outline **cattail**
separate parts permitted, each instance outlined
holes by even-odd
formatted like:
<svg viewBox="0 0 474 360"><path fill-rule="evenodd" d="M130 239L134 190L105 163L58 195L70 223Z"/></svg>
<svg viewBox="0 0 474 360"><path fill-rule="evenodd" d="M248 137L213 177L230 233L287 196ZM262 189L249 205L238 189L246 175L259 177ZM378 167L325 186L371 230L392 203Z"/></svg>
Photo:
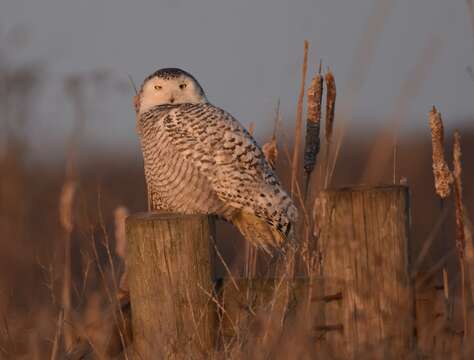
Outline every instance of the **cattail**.
<svg viewBox="0 0 474 360"><path fill-rule="evenodd" d="M451 185L454 180L451 172L445 160L444 153L444 130L441 115L433 105L433 108L429 114L429 118L432 140L432 165L436 192L441 199L445 199L450 195L451 189Z"/></svg>
<svg viewBox="0 0 474 360"><path fill-rule="evenodd" d="M329 164L331 148L333 130L334 124L335 108L336 96L336 89L335 78L330 68L325 76L326 88L326 103L325 126L325 138L327 145L325 159L325 173L324 188L327 188L330 181L332 175L332 171L330 171L330 164Z"/></svg>
<svg viewBox="0 0 474 360"><path fill-rule="evenodd" d="M321 109L323 86L323 77L320 72L315 75L308 90L307 101L307 112L306 135L304 157L304 168L308 176L313 171L320 148L320 131Z"/></svg>
<svg viewBox="0 0 474 360"><path fill-rule="evenodd" d="M330 143L332 138L335 110L336 93L336 89L335 78L330 68L325 76L327 96L326 105L326 113L325 134L326 142Z"/></svg>

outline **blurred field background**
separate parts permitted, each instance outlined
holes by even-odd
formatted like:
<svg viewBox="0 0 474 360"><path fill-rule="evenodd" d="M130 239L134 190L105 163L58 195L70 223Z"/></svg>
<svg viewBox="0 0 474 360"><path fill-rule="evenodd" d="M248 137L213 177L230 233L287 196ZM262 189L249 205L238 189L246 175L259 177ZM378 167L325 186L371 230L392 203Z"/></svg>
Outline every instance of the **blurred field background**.
<svg viewBox="0 0 474 360"><path fill-rule="evenodd" d="M106 341L107 314L114 294L112 262L119 275L123 267L123 214L146 210L146 197L142 161L137 140L132 140L125 146L106 146L89 138L92 129L103 129L102 136L114 137L114 127L110 125L118 115L111 109L116 102L129 111L119 120L129 122L127 137L135 139L132 101L133 89L126 74L105 67L52 76L48 58L42 54L36 55L27 50L34 41L33 29L11 26L0 34L0 358L48 359L54 346L63 302L65 247L71 245L71 295L72 321L78 332L85 331L99 343ZM338 82L345 99L336 108L336 145L334 174L329 187L363 184L373 185L406 182L411 188L413 257L417 259L424 244L441 217L439 201L434 192L431 158L431 139L429 129L426 83L436 88L432 101L445 116L447 158L451 159L451 134L456 127L462 136L464 197L471 220L474 198L471 185L474 181L474 127L468 111L474 90L473 76L468 63L458 67L457 75L463 79L462 94L452 93L442 100L443 77L433 82L433 64L444 45L443 34L435 34L419 44L419 52L402 55L409 59L408 70L398 85L376 82L375 93L380 87L392 88L393 97L358 100L366 78L391 69L379 62L372 66L377 40L393 3L380 1L368 7L358 43L353 51L348 82ZM442 265L448 270L453 293L459 292L456 252L451 251L455 248L454 211L451 204L444 223L442 234L437 233L435 241L419 262L421 271L433 273L436 286L442 284ZM291 75L291 97L279 99L284 108L277 140L281 148L292 145L294 126L294 107L299 83L298 70L302 59L301 40L295 45L300 50L289 55L295 70ZM236 275L243 272L243 240L227 225L219 230L222 253ZM272 137L274 110L278 96L271 99L265 94L266 113L255 111L261 118L239 119L245 125L256 124L255 136L261 145ZM38 128L38 114L50 116L58 123L69 124L65 130L49 138L47 128ZM316 72L320 57L324 58L323 69L335 63L318 52L318 43L310 40L310 76ZM289 188L290 164L281 150L275 168ZM455 308L454 332L462 331L461 310ZM393 176L393 143L398 149L395 180ZM465 11L468 25L470 5L461 1L456 5ZM364 115L357 111L359 100L367 110ZM226 91L219 88L206 88L209 94ZM471 81L473 86L470 92L465 88ZM139 69L145 74L155 69ZM242 98L232 106L242 106ZM218 275L223 275L224 269L217 269ZM45 114L45 92L48 110ZM338 68L333 72L338 81ZM26 49L20 57L18 49ZM423 101L416 99L421 92ZM330 33L319 36L331 38Z"/></svg>

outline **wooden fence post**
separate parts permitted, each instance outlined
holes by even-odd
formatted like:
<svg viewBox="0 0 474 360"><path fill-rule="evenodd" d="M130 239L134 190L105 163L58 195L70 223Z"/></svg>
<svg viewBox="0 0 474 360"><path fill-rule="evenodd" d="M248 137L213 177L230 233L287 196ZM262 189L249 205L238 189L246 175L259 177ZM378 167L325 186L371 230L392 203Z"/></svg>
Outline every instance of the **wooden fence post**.
<svg viewBox="0 0 474 360"><path fill-rule="evenodd" d="M325 336L337 355L347 359L360 357L375 352L383 357L385 353L389 358L400 359L405 358L414 342L414 302L413 287L409 272L410 268L409 234L409 192L406 186L385 186L372 188L348 188L322 192L317 201L315 210L318 230L318 247L321 252L324 283L324 297L333 300L324 302L324 325L318 330L325 331Z"/></svg>
<svg viewBox="0 0 474 360"><path fill-rule="evenodd" d="M212 298L214 286L211 277L210 240L214 228L212 219L206 216L149 213L133 215L127 218L126 225L128 244L127 266L132 314L133 344L133 356L137 359L166 359L206 357L213 351L215 340L215 306Z"/></svg>

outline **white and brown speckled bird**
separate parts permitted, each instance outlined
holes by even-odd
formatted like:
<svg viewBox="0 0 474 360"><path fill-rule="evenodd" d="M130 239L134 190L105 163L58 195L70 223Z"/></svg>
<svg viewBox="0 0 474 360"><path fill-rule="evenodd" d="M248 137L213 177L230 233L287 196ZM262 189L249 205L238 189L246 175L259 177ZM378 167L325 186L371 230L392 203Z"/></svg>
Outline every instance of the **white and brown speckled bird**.
<svg viewBox="0 0 474 360"><path fill-rule="evenodd" d="M157 71L145 79L135 102L137 113L137 127L141 142L145 167L145 174L152 210L161 210L186 214L214 214L222 217L236 226L248 241L267 250L282 243L288 234L297 216L296 208L269 165L257 143L242 125L227 112L209 103L201 86L193 76L182 70L174 68L165 68Z"/></svg>

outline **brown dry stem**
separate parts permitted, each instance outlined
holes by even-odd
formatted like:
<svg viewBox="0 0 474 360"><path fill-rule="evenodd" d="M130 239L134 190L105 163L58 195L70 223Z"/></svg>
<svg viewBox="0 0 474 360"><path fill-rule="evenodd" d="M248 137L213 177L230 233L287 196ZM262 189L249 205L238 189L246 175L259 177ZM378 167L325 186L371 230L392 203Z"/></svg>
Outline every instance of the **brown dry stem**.
<svg viewBox="0 0 474 360"><path fill-rule="evenodd" d="M305 40L304 45L304 55L302 67L301 80L301 85L300 92L298 98L298 102L297 109L295 130L294 145L291 168L291 194L294 194L296 184L298 177L298 172L300 152L301 138L302 127L303 105L305 89L305 82L307 70L308 56L308 52L309 44L307 40Z"/></svg>
<svg viewBox="0 0 474 360"><path fill-rule="evenodd" d="M456 246L458 250L458 255L460 267L461 283L463 314L464 336L465 338L468 333L468 317L466 285L465 270L465 247L466 241L464 219L464 207L462 195L462 181L461 177L462 171L462 166L461 161L462 153L460 139L460 133L456 130L453 136L453 165L455 204L456 230Z"/></svg>

